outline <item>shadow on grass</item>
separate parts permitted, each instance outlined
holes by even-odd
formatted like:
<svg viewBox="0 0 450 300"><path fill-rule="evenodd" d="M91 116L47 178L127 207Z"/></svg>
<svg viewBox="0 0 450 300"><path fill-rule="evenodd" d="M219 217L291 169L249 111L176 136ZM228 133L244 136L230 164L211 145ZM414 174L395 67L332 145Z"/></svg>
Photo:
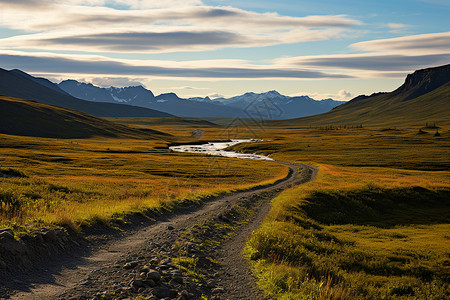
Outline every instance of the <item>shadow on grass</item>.
<svg viewBox="0 0 450 300"><path fill-rule="evenodd" d="M310 218L327 225L336 224L344 224L367 225L385 228L389 228L398 225L421 224L441 224L450 222L450 190L430 190L425 188L419 187L388 189L370 186L363 189L347 191L343 191L317 192L313 194L298 208L303 210Z"/></svg>

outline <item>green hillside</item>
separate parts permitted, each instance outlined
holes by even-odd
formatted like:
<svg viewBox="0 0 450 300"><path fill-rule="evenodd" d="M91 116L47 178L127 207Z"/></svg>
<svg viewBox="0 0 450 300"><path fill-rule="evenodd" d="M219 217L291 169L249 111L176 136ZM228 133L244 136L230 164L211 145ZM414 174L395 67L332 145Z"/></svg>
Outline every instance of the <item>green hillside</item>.
<svg viewBox="0 0 450 300"><path fill-rule="evenodd" d="M160 132L146 129L145 131L134 129L129 127L73 110L49 105L34 101L4 96L0 96L0 133L6 134L41 137L56 138L85 138L94 136L117 137L129 137L145 139L166 137L170 135Z"/></svg>
<svg viewBox="0 0 450 300"><path fill-rule="evenodd" d="M450 83L449 79L450 69L450 65L442 67L420 70L408 76L404 84L395 91L388 93L379 93L368 97L362 96L356 98L326 113L309 117L295 119L284 121L273 121L273 125L298 125L302 126L337 125L357 125L361 124L365 125L382 126L410 126L425 125L425 123L436 123L437 126L450 125Z"/></svg>

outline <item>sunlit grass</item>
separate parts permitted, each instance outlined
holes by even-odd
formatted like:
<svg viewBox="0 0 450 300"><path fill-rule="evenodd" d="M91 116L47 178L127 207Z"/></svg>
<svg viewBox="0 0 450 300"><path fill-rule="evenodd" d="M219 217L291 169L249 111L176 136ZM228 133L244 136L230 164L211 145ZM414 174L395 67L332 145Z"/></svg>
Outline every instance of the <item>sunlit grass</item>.
<svg viewBox="0 0 450 300"><path fill-rule="evenodd" d="M449 280L450 276L450 206L449 133L443 130L443 138L437 139L431 135L417 137L415 128L398 131L383 131L375 129L328 131L297 129L281 130L273 142L235 146L234 148L268 154L277 159L315 164L320 171L316 181L286 190L273 200L271 212L263 224L252 236L247 245L246 254L252 261L253 268L263 289L278 299L446 299L450 296ZM272 129L268 133L275 135L276 130Z"/></svg>
<svg viewBox="0 0 450 300"><path fill-rule="evenodd" d="M171 209L176 205L186 202L199 201L205 197L271 183L286 176L288 171L286 167L272 163L170 152L165 141L152 141L117 139L96 139L62 140L0 135L0 168L5 169L13 168L27 175L26 178L0 178L0 194L2 206L0 208L0 227L33 228L45 225L68 225L74 228L94 222L108 222L112 217L134 212L142 212L149 209Z"/></svg>
<svg viewBox="0 0 450 300"><path fill-rule="evenodd" d="M319 165L321 171L317 180L299 187L287 190L274 200L271 212L264 224L252 237L248 244L247 253L252 259L262 287L281 299L318 298L371 299L394 298L402 296L420 299L444 299L450 291L447 283L450 276L450 250L448 246L450 239L450 200L450 182L428 184L429 180L422 178L414 171L403 171L399 177L392 169L387 182L382 169L379 176L366 176L365 172L358 173L352 168ZM428 203L421 203L409 198L415 195ZM406 173L410 173L414 177L409 179ZM323 197L329 197L326 203Z"/></svg>

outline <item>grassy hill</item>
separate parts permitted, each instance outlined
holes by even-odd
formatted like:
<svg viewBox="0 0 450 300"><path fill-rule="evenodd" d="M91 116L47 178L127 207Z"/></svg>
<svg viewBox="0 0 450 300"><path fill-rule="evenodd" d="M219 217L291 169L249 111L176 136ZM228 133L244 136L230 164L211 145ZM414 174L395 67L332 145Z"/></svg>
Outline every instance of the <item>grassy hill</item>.
<svg viewBox="0 0 450 300"><path fill-rule="evenodd" d="M404 84L395 91L388 93L380 93L369 96L360 96L326 113L314 116L283 121L274 121L273 125L299 125L303 126L334 125L351 125L398 126L423 125L427 122L435 123L439 126L446 125L450 125L450 65L440 67L420 70L408 76Z"/></svg>
<svg viewBox="0 0 450 300"><path fill-rule="evenodd" d="M95 136L116 137L128 137L144 139L167 137L170 135L157 131L146 129L145 131L132 128L80 112L69 109L53 106L34 101L4 96L0 96L0 133L6 134L55 138L83 138Z"/></svg>
<svg viewBox="0 0 450 300"><path fill-rule="evenodd" d="M173 115L166 113L151 109L122 104L93 102L79 99L67 94L54 84L47 80L42 78L36 78L26 73L16 70L8 71L0 68L0 95L5 95L7 96L33 100L51 105L68 108L84 112L99 117L169 117Z"/></svg>

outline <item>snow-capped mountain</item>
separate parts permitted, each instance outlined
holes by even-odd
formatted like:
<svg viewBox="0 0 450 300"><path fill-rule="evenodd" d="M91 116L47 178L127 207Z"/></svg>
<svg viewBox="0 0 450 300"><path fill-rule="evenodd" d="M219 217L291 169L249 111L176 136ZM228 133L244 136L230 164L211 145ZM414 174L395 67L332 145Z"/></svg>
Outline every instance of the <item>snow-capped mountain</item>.
<svg viewBox="0 0 450 300"><path fill-rule="evenodd" d="M66 80L61 82L58 86L67 93L78 98L86 100L100 102L123 103L131 105L154 109L172 114L177 116L188 117L224 117L229 118L244 117L245 113L241 110L233 107L225 107L219 103L215 104L211 101L207 102L194 101L190 101L186 99L179 98L175 93L167 93L156 96L150 91L141 86L137 86L118 88L117 87L103 88L95 86L89 83L83 83L73 80Z"/></svg>
<svg viewBox="0 0 450 300"><path fill-rule="evenodd" d="M187 99L187 100L194 101L210 103L212 103L212 101L210 97L208 96L204 97L205 98L201 97L192 97ZM218 101L217 101L213 104L222 104Z"/></svg>
<svg viewBox="0 0 450 300"><path fill-rule="evenodd" d="M270 91L265 93L255 93L251 92L230 98L222 98L212 99L213 103L218 102L222 103L223 105L242 109L251 115L254 114L266 114L268 118L275 119L287 119L313 115L326 112L346 102L328 99L318 101L306 96L302 96L292 97L283 95L276 91Z"/></svg>
<svg viewBox="0 0 450 300"><path fill-rule="evenodd" d="M221 98L211 99L208 97L196 97L185 99L179 97L174 93L167 93L156 96L150 91L141 86L135 86L119 88L115 87L105 88L98 87L88 83L83 83L72 80L66 80L58 84L60 88L69 94L78 98L93 101L101 102L124 103L131 105L154 109L179 116L190 117L260 118L269 119L287 119L313 115L327 112L345 102L328 99L318 101L306 96L291 97L283 95L276 91L271 91L264 93L256 93L250 92L242 95L229 98Z"/></svg>
<svg viewBox="0 0 450 300"><path fill-rule="evenodd" d="M290 97L282 95L276 91L270 91L268 92L259 94L251 92L246 93L243 95L237 96L230 98L219 98L212 100L215 102L219 102L225 105L239 108L244 109L253 103L268 101L270 101L278 105L283 105L287 102Z"/></svg>
<svg viewBox="0 0 450 300"><path fill-rule="evenodd" d="M73 80L65 80L58 84L61 89L75 97L82 99L100 102L125 103L137 106L144 106L149 102L154 101L155 95L150 91L141 86L134 86L119 88L115 87L105 88L101 88L88 83L84 83Z"/></svg>

